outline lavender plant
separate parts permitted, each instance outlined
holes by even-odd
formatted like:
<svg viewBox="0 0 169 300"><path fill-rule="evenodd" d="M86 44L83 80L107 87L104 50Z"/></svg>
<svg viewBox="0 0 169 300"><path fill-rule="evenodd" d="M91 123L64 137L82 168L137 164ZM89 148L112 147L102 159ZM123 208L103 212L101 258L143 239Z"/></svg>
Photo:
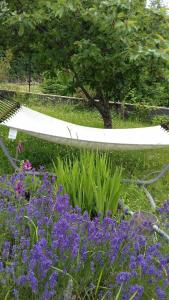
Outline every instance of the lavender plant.
<svg viewBox="0 0 169 300"><path fill-rule="evenodd" d="M169 233L169 200L166 200L160 208L158 208L159 217L161 221L161 222L163 225L164 229L168 231Z"/></svg>
<svg viewBox="0 0 169 300"><path fill-rule="evenodd" d="M154 234L148 224L147 233L144 225L144 232L139 228L140 224L131 220L118 222L110 216L110 212L104 217L98 215L92 220L87 212L82 213L79 207L74 208L70 205L68 195L63 194L61 186L56 192L53 178L49 178L46 173L43 178L38 180L38 185L32 190L27 183L27 175L23 173L10 176L0 177L0 217L2 221L0 229L0 281L1 285L0 294L0 299L36 299L40 300L57 299L71 300L103 299L123 300L152 299L168 299L169 291L169 267L168 256ZM36 178L32 177L32 185ZM27 196L29 188L29 199Z"/></svg>

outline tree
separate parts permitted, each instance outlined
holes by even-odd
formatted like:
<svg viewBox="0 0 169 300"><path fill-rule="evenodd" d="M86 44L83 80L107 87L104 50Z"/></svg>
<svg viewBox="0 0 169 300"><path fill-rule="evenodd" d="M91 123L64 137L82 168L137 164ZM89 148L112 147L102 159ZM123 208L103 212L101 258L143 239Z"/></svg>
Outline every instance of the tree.
<svg viewBox="0 0 169 300"><path fill-rule="evenodd" d="M9 71L11 67L10 63L11 63L12 58L12 54L11 50L7 50L3 55L0 55L0 81L3 81L8 77Z"/></svg>
<svg viewBox="0 0 169 300"><path fill-rule="evenodd" d="M150 0L149 3L150 1L150 6L153 7L158 8L156 9L160 9L164 4L162 0Z"/></svg>
<svg viewBox="0 0 169 300"><path fill-rule="evenodd" d="M7 28L13 27L17 33L17 39L20 36L19 44L23 52L30 52L26 49L30 49L35 55L35 59L40 69L54 74L57 70L65 70L72 74L74 88L80 88L88 99L89 103L98 109L103 119L105 128L111 128L112 124L109 100L112 99L116 101L124 99L125 94L130 88L133 83L138 84L140 75L144 69L145 65L150 63L152 56L164 62L168 59L168 53L163 51L166 47L168 24L165 20L169 17L162 12L153 15L154 21L160 17L160 24L165 24L162 29L157 26L147 27L151 24L152 18L152 10L146 7L146 1L135 0L131 1L125 0L107 0L103 1L97 0L68 0L49 1L39 0L31 2L20 0L20 4L18 8L18 1L7 1L11 13L6 22Z"/></svg>
<svg viewBox="0 0 169 300"><path fill-rule="evenodd" d="M6 49L10 48L14 57L11 61L11 66L10 73L12 78L14 79L18 78L23 80L23 81L27 80L29 85L29 90L31 85L32 76L35 76L40 73L41 68L39 68L38 60L37 60L35 47L33 46L36 40L36 34L34 30L35 28L29 19L29 16L27 15L28 11L31 11L31 2L26 0L24 2L23 0L17 1L19 0L5 1L5 0L0 2L0 50L3 54Z"/></svg>

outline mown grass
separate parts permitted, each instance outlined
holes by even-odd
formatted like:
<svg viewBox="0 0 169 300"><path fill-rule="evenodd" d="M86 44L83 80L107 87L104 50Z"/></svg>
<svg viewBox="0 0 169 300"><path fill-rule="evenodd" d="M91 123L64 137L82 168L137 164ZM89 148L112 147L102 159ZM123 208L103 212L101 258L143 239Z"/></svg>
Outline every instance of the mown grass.
<svg viewBox="0 0 169 300"><path fill-rule="evenodd" d="M8 130L4 127L0 126L0 133L13 156L15 156L16 145L20 139L24 142L24 152L18 157L21 159L29 159L37 169L41 164L48 170L53 170L53 160L55 163L58 158L64 161L68 158L73 161L79 157L82 150L68 146L58 145L34 138L28 135L21 133L18 134L16 141L9 141L7 137L8 135ZM122 167L123 171L123 178L143 178L153 171L160 170L164 164L168 163L169 153L169 149L154 149L152 150L124 151L112 151L106 152L110 159L110 174L112 171L112 177L117 166ZM57 118L77 124L94 127L103 127L103 124L99 114L96 110L87 108L80 105L74 105L59 103L54 104L48 103L40 104L37 100L31 98L30 100L26 100L26 104L33 109ZM126 186L123 196L126 202L132 209L146 209L151 208L142 189L130 184ZM164 201L169 195L169 185L168 187L169 173L167 175L149 188L158 204ZM114 128L140 127L150 125L152 125L148 122L140 121L137 117L125 120L113 112L112 113L113 124ZM0 175L10 173L13 171L0 149Z"/></svg>
<svg viewBox="0 0 169 300"><path fill-rule="evenodd" d="M21 84L15 83L0 82L0 89L11 90L18 92L29 92L29 87L28 83L25 83L27 82ZM32 84L30 88L30 91L36 93L41 92L41 88L39 84Z"/></svg>

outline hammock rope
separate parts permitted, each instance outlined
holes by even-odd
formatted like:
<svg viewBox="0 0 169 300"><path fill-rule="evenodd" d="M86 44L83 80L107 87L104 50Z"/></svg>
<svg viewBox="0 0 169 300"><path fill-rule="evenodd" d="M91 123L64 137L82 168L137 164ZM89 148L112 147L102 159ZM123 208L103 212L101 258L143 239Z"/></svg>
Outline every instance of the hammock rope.
<svg viewBox="0 0 169 300"><path fill-rule="evenodd" d="M12 101L5 99L0 99L0 123L1 123L7 120L15 114L20 108L20 103L18 102Z"/></svg>

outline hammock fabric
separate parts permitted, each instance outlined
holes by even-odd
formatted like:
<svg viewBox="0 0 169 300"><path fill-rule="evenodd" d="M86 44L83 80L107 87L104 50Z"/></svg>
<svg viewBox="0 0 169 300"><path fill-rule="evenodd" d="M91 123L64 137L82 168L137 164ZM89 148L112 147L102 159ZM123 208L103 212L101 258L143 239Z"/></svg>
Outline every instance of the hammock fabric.
<svg viewBox="0 0 169 300"><path fill-rule="evenodd" d="M168 125L159 126L161 125L156 126L141 128L119 129L104 129L81 126L77 125L57 119L35 111L24 106L19 107L15 102L15 106L11 107L11 110L7 108L5 115L3 110L1 118L2 124L10 128L11 138L15 138L17 131L21 131L36 137L52 142L68 145L97 149L135 149L160 148L169 147L169 134L166 130ZM13 109L13 116L10 115ZM10 118L5 118L5 116L10 116Z"/></svg>

